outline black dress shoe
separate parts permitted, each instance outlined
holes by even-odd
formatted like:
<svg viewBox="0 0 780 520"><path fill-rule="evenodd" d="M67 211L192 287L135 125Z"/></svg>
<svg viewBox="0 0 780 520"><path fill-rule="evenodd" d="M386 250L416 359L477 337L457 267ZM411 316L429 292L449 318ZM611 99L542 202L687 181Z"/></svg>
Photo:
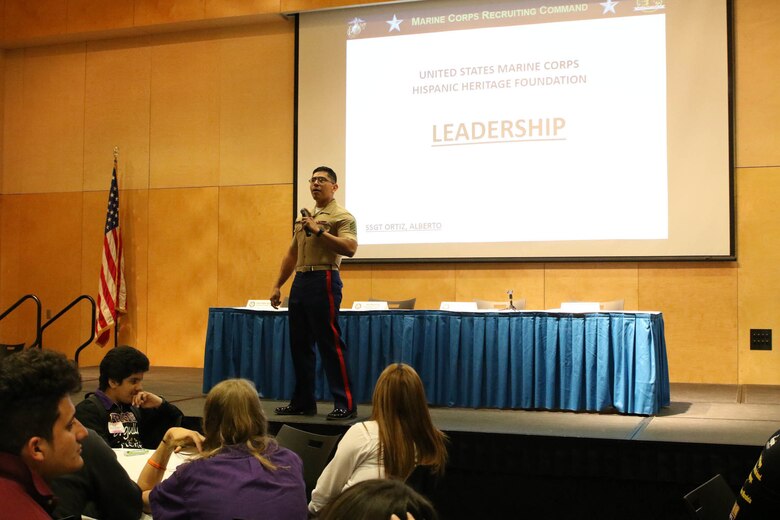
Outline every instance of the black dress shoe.
<svg viewBox="0 0 780 520"><path fill-rule="evenodd" d="M317 411L316 406L312 408L301 408L291 405L280 407L275 408L275 415L302 415L311 416L316 415Z"/></svg>
<svg viewBox="0 0 780 520"><path fill-rule="evenodd" d="M357 416L357 412L356 408L351 410L343 408L336 408L326 416L327 420L342 420L354 418Z"/></svg>

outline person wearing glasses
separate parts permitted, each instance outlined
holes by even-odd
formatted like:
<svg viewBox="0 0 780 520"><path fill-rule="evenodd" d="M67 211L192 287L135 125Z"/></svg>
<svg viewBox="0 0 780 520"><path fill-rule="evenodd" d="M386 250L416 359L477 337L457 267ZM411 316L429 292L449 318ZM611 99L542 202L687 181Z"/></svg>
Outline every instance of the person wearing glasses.
<svg viewBox="0 0 780 520"><path fill-rule="evenodd" d="M281 302L280 288L295 271L288 306L291 351L296 380L295 388L290 404L275 409L276 415L313 415L317 413L315 394L315 360L314 342L318 347L330 389L334 399L334 409L326 417L330 420L342 420L356 417L356 406L347 364L346 345L342 339L337 317L342 297L342 282L338 271L342 257L353 257L358 247L356 220L350 213L336 202L334 197L338 187L336 173L326 165L315 168L309 181L311 194L315 203L313 210L303 209L295 223L292 242L282 261L279 275L270 295L271 304L277 309Z"/></svg>

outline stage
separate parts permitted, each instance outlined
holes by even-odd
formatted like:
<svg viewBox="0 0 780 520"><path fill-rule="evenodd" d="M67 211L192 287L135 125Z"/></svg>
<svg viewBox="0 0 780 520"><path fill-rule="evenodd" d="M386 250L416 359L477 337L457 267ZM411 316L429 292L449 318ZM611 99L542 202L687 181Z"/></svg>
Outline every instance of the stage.
<svg viewBox="0 0 780 520"><path fill-rule="evenodd" d="M450 436L450 459L446 474L433 498L443 519L543 517L557 519L665 519L687 518L681 496L718 472L723 474L736 491L747 475L766 439L780 428L780 386L671 384L671 405L663 408L657 416L647 416L577 412L481 409L436 407L431 410L435 424ZM144 379L144 389L161 395L182 409L190 426L196 425L204 406L202 369L153 367ZM283 421L273 415L273 408L286 402L264 400L264 406L274 433L284 423L321 433L342 433L351 423L325 421L325 415L332 407L331 403L320 402L317 417L285 417ZM97 367L81 368L85 393L97 387ZM358 420L370 417L371 406L360 405Z"/></svg>

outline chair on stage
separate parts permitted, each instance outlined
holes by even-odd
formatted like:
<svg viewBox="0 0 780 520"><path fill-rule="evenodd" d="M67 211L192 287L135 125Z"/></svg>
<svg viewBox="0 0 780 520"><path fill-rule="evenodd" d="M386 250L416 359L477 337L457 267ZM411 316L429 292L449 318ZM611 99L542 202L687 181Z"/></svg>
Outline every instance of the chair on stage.
<svg viewBox="0 0 780 520"><path fill-rule="evenodd" d="M387 300L376 298L369 298L368 302L369 301L384 301L388 304L388 308L391 309L414 310L416 302L416 298L414 298L403 300Z"/></svg>
<svg viewBox="0 0 780 520"><path fill-rule="evenodd" d="M580 313L587 313L609 311L622 311L624 308L624 300L601 301L572 301L562 302L560 305L560 310L567 312Z"/></svg>
<svg viewBox="0 0 780 520"><path fill-rule="evenodd" d="M307 498L310 498L311 493L316 485L317 480L327 464L334 449L342 435L321 435L308 432L283 424L276 436L276 440L279 445L289 449L299 455L303 463L303 470L307 493Z"/></svg>
<svg viewBox="0 0 780 520"><path fill-rule="evenodd" d="M728 520L730 512L736 500L736 496L721 474L717 475L705 483L699 486L684 496L685 501L692 519L697 520Z"/></svg>
<svg viewBox="0 0 780 520"><path fill-rule="evenodd" d="M624 299L619 300L605 301L599 302L599 309L602 311L620 311L624 310Z"/></svg>
<svg viewBox="0 0 780 520"><path fill-rule="evenodd" d="M474 301L477 305L477 309L482 310L505 310L509 309L509 300L501 301L496 301L475 299ZM526 301L525 299L514 299L513 303L515 310L521 310L525 309Z"/></svg>

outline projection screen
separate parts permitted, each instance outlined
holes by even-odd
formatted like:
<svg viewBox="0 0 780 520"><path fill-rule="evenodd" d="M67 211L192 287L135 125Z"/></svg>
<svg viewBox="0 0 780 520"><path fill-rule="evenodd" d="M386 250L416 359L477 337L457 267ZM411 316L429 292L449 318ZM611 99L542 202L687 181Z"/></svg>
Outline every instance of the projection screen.
<svg viewBox="0 0 780 520"><path fill-rule="evenodd" d="M296 209L313 206L307 180L316 165L330 165L339 175L337 198L357 219L360 245L356 259L366 261L457 260L734 259L734 234L730 80L730 3L726 0L629 0L579 3L550 1L480 2L430 0L300 14L299 18Z"/></svg>

